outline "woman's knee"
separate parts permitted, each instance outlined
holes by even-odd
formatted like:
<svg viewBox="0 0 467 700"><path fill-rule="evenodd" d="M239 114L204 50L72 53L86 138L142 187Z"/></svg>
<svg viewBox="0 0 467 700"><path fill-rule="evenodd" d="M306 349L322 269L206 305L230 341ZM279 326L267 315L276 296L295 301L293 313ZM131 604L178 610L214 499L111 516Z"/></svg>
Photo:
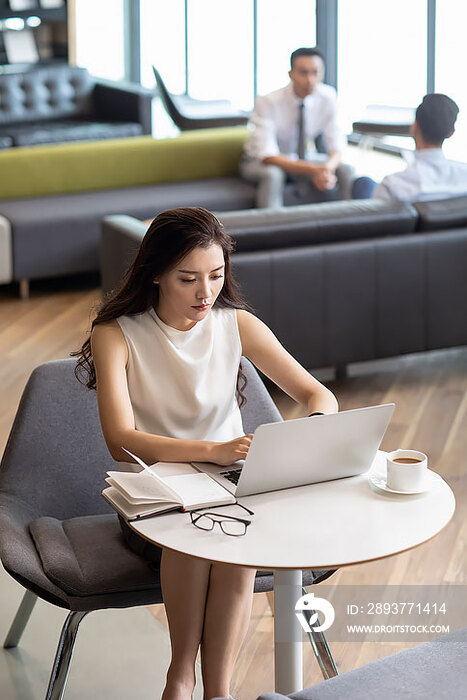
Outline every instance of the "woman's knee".
<svg viewBox="0 0 467 700"><path fill-rule="evenodd" d="M161 558L161 571L170 568L175 568L179 571L183 571L183 574L189 575L197 571L201 571L208 574L212 563L206 560L193 557L189 555L166 548L163 548Z"/></svg>
<svg viewBox="0 0 467 700"><path fill-rule="evenodd" d="M222 583L229 582L229 584L235 585L243 588L253 584L256 576L256 570L251 568L215 562L213 561L211 571L211 581L218 580Z"/></svg>

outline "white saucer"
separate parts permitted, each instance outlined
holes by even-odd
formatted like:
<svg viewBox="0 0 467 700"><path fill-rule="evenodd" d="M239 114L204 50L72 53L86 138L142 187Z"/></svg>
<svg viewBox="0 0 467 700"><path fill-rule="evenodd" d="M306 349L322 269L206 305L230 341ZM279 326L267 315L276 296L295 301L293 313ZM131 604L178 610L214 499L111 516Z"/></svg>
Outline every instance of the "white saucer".
<svg viewBox="0 0 467 700"><path fill-rule="evenodd" d="M439 475L431 470L427 470L427 477L425 485L421 488L415 490L405 491L401 491L392 489L387 486L387 478L385 473L369 473L368 478L369 482L376 487L386 492L405 495L413 495L427 492L435 483L441 479Z"/></svg>

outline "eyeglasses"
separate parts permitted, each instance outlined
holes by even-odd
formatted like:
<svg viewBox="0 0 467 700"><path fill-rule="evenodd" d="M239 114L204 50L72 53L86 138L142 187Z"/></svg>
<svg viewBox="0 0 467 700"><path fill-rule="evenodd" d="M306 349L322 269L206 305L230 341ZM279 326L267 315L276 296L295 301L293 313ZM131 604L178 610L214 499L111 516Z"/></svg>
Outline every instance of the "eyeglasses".
<svg viewBox="0 0 467 700"><path fill-rule="evenodd" d="M234 536L241 536L245 535L247 528L251 523L251 520L225 514L215 513L209 512L199 513L206 509L200 508L190 512L191 521L197 528L208 531L213 530L216 523L218 524L224 534ZM255 513L238 502L230 505L236 505L242 508L251 516ZM225 504L224 506L213 506L213 508L221 507L226 508Z"/></svg>

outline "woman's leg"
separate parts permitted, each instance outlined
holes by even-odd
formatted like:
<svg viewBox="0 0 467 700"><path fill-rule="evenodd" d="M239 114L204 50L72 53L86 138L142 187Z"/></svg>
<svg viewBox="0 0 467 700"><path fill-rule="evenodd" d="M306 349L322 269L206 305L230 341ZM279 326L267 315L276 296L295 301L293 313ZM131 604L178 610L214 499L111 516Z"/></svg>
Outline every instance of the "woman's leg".
<svg viewBox="0 0 467 700"><path fill-rule="evenodd" d="M205 700L215 697L228 697L230 682L236 660L247 632L250 618L256 570L224 564L212 563L201 645L201 658Z"/></svg>
<svg viewBox="0 0 467 700"><path fill-rule="evenodd" d="M162 591L169 625L172 651L172 659L167 675L167 681L162 700L191 700L192 694L195 684L195 661L202 636L207 594L209 583L211 563L163 548L160 571Z"/></svg>

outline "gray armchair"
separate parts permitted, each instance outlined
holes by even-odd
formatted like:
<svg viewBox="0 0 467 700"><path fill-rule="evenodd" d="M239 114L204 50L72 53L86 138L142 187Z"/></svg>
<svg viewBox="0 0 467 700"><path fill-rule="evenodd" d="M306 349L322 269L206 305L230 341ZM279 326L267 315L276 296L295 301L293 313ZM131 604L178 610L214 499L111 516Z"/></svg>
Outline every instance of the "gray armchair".
<svg viewBox="0 0 467 700"><path fill-rule="evenodd" d="M62 630L47 692L47 699L56 700L63 697L79 624L87 613L94 610L163 603L158 573L149 568L145 561L125 546L116 515L101 496L106 470L115 466L108 452L100 429L95 392L86 390L74 377L75 360L52 361L37 367L31 375L23 394L0 467L0 557L6 571L27 590L4 644L6 648L16 647L38 597L70 611ZM259 423L281 420L280 415L253 367L245 360L244 369L248 379L246 393L248 400L243 412L245 430L252 433ZM257 572L255 592L272 590L273 580L271 572ZM333 572L304 571L303 586L325 579ZM318 640L325 655L327 648Z"/></svg>
<svg viewBox="0 0 467 700"><path fill-rule="evenodd" d="M466 696L467 680L467 628L464 627L434 640L375 661L305 689L286 696L278 693L264 693L256 700L363 700L392 700L405 698L409 700L464 700Z"/></svg>

